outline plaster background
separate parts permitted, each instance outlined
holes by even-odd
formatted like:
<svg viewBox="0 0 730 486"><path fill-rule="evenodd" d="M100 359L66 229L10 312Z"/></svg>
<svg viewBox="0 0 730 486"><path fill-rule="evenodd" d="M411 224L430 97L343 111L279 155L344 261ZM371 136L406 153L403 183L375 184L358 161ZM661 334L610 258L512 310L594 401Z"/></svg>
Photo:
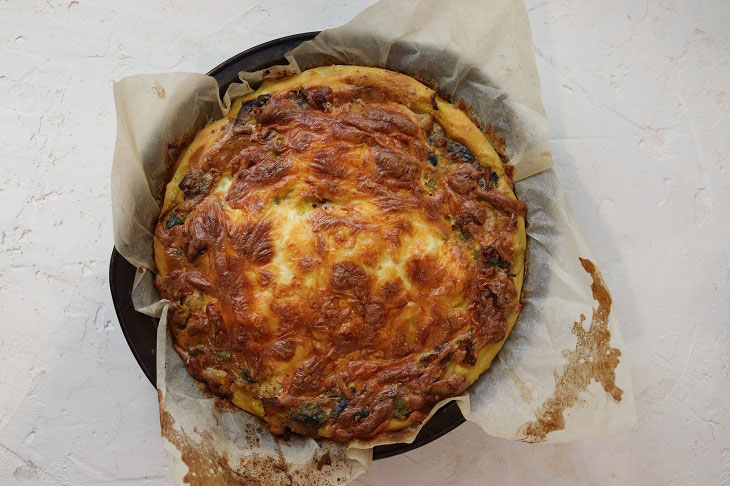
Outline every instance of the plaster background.
<svg viewBox="0 0 730 486"><path fill-rule="evenodd" d="M613 295L632 371L639 417L638 431L617 437L544 447L491 438L469 423L419 450L375 463L357 485L454 484L720 484L730 482L730 177L727 166L730 149L730 3L724 0L527 0L556 168L567 197ZM45 1L3 0L0 4L0 353L0 484L79 485L170 485L159 433L156 393L137 366L116 321L107 283L108 260L112 246L109 179L115 129L111 82L129 74L171 71L206 71L241 50L279 36L340 25L370 4L371 0L284 2L99 0Z"/></svg>

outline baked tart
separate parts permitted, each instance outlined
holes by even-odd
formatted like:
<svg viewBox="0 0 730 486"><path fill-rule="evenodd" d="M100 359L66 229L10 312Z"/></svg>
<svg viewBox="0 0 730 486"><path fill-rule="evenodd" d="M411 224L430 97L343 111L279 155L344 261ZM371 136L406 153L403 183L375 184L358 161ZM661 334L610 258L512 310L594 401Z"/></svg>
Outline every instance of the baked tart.
<svg viewBox="0 0 730 486"><path fill-rule="evenodd" d="M229 115L202 128L182 154L166 190L154 237L157 287L169 302L169 328L175 347L194 377L206 383L211 392L262 418L274 434L292 432L342 442L382 438L421 423L439 400L462 394L490 365L518 318L525 261L525 204L515 198L512 181L489 140L464 110L445 101L435 91L408 76L383 69L327 65L284 79L265 81L258 90L234 101Z"/></svg>

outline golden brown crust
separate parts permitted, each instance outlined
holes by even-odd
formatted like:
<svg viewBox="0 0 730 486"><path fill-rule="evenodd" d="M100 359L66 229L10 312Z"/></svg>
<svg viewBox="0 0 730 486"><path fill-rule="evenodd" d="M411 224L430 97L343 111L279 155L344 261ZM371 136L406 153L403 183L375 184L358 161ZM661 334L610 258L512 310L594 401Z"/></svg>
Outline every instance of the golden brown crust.
<svg viewBox="0 0 730 486"><path fill-rule="evenodd" d="M204 127L184 153L168 189L154 238L159 290L170 302L171 330L178 350L194 376L237 405L264 418L274 433L294 432L343 441L375 438L421 422L438 400L460 394L489 366L517 318L524 263L524 204L515 198L501 162L485 137L464 113L436 96L434 92L407 76L374 68L329 66L270 84L236 102L228 117Z"/></svg>

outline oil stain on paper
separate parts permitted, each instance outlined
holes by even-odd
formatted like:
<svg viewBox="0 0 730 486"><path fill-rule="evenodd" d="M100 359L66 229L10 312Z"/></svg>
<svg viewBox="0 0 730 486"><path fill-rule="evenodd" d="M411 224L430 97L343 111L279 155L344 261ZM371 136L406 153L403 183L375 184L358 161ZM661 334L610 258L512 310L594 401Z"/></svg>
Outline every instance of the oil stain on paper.
<svg viewBox="0 0 730 486"><path fill-rule="evenodd" d="M566 364L561 374L556 374L554 391L550 397L544 401L536 415L536 419L525 424L520 431L522 440L528 442L544 442L550 432L565 429L564 411L578 402L579 394L587 389L591 381L599 382L605 391L618 403L621 399L623 391L615 385L615 369L618 365L621 352L610 345L610 333L608 323L612 302L611 297L599 271L590 260L579 258L583 268L592 278L591 288L594 300L598 301L598 307L594 309L590 325L587 331L583 327L585 316L581 315L579 321L573 324L572 332L578 337L575 351L566 351Z"/></svg>
<svg viewBox="0 0 730 486"><path fill-rule="evenodd" d="M320 457L314 459L309 470L294 470L286 461L280 446L276 446L277 457L252 453L241 459L237 465L226 453L219 450L213 437L208 431L193 430L200 439L196 440L186 432L175 428L175 421L171 414L162 408L162 392L158 389L160 404L160 418L162 437L168 441L180 452L182 460L189 469L183 479L184 484L191 486L216 486L221 485L244 486L266 486L272 484L292 486L307 485L330 485L344 482L346 478L328 475L325 469L333 463L329 450ZM261 430L259 426L256 430L246 430L246 440L258 440Z"/></svg>

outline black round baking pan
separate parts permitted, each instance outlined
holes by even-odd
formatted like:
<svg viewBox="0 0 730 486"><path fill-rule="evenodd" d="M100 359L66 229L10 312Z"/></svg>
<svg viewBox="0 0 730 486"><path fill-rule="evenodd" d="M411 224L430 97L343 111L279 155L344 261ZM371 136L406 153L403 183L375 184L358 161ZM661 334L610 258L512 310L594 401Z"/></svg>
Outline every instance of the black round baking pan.
<svg viewBox="0 0 730 486"><path fill-rule="evenodd" d="M116 313L122 330L130 349L142 370L152 384L156 384L156 331L158 320L138 312L134 309L131 298L131 291L136 269L114 249L111 256L109 278L112 297ZM242 52L217 66L208 73L217 80L222 95L231 83L238 80L238 73L242 71L256 71L280 64L286 64L284 54L305 41L314 38L318 32L309 32L284 37L264 43ZM378 459L389 457L415 449L440 437L462 424L465 420L455 402L451 402L437 411L428 423L422 428L414 442L410 444L396 444L374 447L373 458Z"/></svg>

